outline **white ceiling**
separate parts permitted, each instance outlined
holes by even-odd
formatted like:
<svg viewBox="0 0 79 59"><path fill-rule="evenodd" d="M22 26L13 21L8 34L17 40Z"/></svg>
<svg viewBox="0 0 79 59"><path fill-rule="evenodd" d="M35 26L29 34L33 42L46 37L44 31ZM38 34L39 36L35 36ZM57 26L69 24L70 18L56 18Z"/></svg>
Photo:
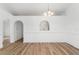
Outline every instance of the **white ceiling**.
<svg viewBox="0 0 79 59"><path fill-rule="evenodd" d="M16 16L20 16L18 15L22 16L20 15L27 16L31 16L42 15L42 13L48 10L48 3L2 3L4 4L0 4L2 7L12 14ZM53 15L64 15L65 13L65 12L71 4L67 3L50 3L49 6L52 12L53 11L56 13Z"/></svg>

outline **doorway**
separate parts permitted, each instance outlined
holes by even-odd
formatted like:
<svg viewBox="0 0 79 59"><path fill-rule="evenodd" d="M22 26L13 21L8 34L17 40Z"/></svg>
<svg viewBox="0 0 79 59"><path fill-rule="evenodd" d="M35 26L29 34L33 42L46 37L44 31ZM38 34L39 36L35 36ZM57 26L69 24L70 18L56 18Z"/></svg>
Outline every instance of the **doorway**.
<svg viewBox="0 0 79 59"><path fill-rule="evenodd" d="M7 47L10 43L10 24L9 20L4 20L3 23L3 47Z"/></svg>
<svg viewBox="0 0 79 59"><path fill-rule="evenodd" d="M23 42L23 22L21 21L16 21L14 25L14 37L15 41L16 41L20 40L18 41Z"/></svg>

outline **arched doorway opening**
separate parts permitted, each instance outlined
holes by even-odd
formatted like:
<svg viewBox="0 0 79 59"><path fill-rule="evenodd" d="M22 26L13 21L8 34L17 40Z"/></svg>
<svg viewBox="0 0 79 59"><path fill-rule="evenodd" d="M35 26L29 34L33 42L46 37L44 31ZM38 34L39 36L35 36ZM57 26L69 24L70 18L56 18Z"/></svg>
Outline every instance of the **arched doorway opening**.
<svg viewBox="0 0 79 59"><path fill-rule="evenodd" d="M3 47L5 47L9 45L10 43L10 24L9 20L4 20L3 23Z"/></svg>
<svg viewBox="0 0 79 59"><path fill-rule="evenodd" d="M21 40L19 41L22 42L23 42L23 22L21 21L16 21L14 25L14 37L15 41Z"/></svg>

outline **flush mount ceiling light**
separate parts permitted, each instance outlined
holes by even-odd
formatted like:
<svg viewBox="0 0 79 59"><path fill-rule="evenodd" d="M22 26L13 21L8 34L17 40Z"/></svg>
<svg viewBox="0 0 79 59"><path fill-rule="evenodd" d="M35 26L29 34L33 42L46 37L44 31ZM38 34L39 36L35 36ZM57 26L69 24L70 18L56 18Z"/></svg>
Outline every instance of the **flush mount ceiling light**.
<svg viewBox="0 0 79 59"><path fill-rule="evenodd" d="M47 12L44 12L43 15L46 16L53 16L54 14L55 13L50 10L50 5L48 3L48 8Z"/></svg>

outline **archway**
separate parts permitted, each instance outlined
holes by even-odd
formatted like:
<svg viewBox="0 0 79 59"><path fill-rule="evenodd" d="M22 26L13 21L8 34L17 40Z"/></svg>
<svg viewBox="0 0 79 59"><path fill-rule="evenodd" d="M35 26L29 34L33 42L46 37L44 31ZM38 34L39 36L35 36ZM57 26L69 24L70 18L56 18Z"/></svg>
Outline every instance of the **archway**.
<svg viewBox="0 0 79 59"><path fill-rule="evenodd" d="M44 20L40 22L40 30L43 31L49 31L49 22L45 20Z"/></svg>
<svg viewBox="0 0 79 59"><path fill-rule="evenodd" d="M15 41L21 40L19 41L23 42L23 22L21 21L16 21L14 25L14 37Z"/></svg>
<svg viewBox="0 0 79 59"><path fill-rule="evenodd" d="M9 45L10 43L10 25L9 20L4 20L3 23L3 47L5 47Z"/></svg>

